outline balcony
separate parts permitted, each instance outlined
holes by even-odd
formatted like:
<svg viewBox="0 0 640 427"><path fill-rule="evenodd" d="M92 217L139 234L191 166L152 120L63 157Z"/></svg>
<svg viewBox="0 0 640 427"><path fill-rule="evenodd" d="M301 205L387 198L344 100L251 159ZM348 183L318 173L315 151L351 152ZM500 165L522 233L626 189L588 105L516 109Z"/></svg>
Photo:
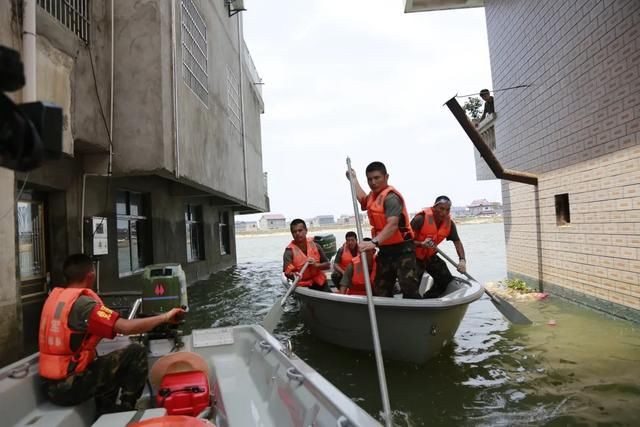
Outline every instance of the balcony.
<svg viewBox="0 0 640 427"><path fill-rule="evenodd" d="M495 148L496 150L495 124L497 120L497 113L489 114L480 123L473 119L472 121L476 127L476 129L486 144L495 155ZM479 180L491 180L496 179L496 177L482 157L477 149L473 148L476 168L476 178Z"/></svg>

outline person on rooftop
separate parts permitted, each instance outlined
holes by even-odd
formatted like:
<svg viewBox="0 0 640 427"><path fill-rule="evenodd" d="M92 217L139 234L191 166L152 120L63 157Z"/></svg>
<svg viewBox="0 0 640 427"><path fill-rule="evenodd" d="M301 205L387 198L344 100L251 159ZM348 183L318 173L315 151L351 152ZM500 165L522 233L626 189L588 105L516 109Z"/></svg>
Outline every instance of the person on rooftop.
<svg viewBox="0 0 640 427"><path fill-rule="evenodd" d="M487 89L482 89L479 94L482 99L483 99L484 103L484 109L482 115L476 124L476 126L485 119L488 114L495 114L494 97L490 95L490 91Z"/></svg>

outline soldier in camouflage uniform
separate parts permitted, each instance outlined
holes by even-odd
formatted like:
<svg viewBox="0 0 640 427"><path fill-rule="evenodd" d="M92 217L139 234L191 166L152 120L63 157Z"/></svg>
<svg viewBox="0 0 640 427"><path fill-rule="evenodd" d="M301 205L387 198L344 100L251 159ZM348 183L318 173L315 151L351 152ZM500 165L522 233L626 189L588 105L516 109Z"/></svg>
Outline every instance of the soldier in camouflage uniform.
<svg viewBox="0 0 640 427"><path fill-rule="evenodd" d="M104 306L101 300L91 289L95 280L95 271L91 259L82 253L67 257L63 268L68 284L54 288L44 305L41 319L39 340L40 352L39 369L45 395L54 403L65 406L76 405L94 396L99 414L133 409L142 392L147 379L148 368L146 348L138 344L131 344L125 348L97 357L95 349L101 338L112 338L117 334L129 335L146 332L164 323L177 323L185 311L177 308L156 316L140 319L124 319L119 317L118 313ZM121 403L116 403L119 394Z"/></svg>
<svg viewBox="0 0 640 427"><path fill-rule="evenodd" d="M347 176L351 175L355 185L357 198L363 210L367 210L373 239L369 241L364 241L359 244L359 252L372 251L378 247L377 268L374 287L374 294L378 296L393 296L393 290L397 279L404 298L415 299L421 298L418 292L418 282L416 271L415 244L405 203L399 192L388 184L389 175L384 164L380 162L373 162L366 167L367 182L371 190L369 194L365 193L358 181L353 170L347 172Z"/></svg>

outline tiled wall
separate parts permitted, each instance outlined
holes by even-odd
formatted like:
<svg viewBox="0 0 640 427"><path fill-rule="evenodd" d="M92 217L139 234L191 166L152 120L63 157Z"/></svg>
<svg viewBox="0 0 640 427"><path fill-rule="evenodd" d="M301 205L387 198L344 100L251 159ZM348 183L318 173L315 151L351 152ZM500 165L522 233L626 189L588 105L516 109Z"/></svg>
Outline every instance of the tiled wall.
<svg viewBox="0 0 640 427"><path fill-rule="evenodd" d="M496 125L496 154L504 167L539 174L538 200L540 225L536 224L536 191L533 186L503 182L508 269L510 273L538 280L541 272L544 283L591 301L598 300L634 311L640 310L640 0L591 0L561 1L487 0L486 11L494 89L530 83L529 88L499 92L494 96L499 119ZM554 194L569 193L571 224L563 227L556 225Z"/></svg>

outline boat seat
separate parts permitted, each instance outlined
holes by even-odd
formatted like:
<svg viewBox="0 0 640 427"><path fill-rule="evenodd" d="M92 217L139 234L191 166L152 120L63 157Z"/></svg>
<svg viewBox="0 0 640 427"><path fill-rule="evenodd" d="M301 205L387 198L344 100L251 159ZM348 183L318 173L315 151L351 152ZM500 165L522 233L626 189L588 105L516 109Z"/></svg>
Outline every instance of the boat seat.
<svg viewBox="0 0 640 427"><path fill-rule="evenodd" d="M168 413L165 408L154 408L143 410L140 415L137 411L131 411L106 414L101 416L91 427L107 427L126 426L133 421L143 421L147 419L164 416ZM136 420L133 420L135 416Z"/></svg>
<svg viewBox="0 0 640 427"><path fill-rule="evenodd" d="M48 401L41 402L30 412L17 422L16 426L25 426L34 427L43 426L50 427L85 426L89 424L95 415L95 406L92 398L76 406L67 407L56 405Z"/></svg>

